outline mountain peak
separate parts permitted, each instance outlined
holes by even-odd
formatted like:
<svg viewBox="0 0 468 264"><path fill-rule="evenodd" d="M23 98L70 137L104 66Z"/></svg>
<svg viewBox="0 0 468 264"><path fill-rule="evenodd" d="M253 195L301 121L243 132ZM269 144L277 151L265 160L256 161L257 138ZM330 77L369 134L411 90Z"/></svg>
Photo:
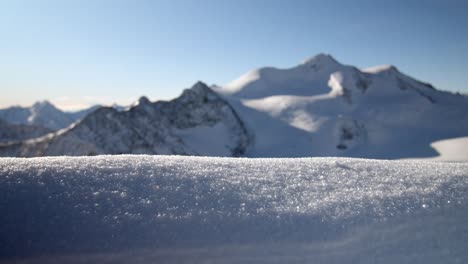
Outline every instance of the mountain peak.
<svg viewBox="0 0 468 264"><path fill-rule="evenodd" d="M35 109L40 109L51 108L55 109L56 107L51 103L47 100L42 100L44 101L39 101L33 104L32 108Z"/></svg>
<svg viewBox="0 0 468 264"><path fill-rule="evenodd" d="M131 108L146 109L151 109L152 104L150 100L145 96L141 96L137 101L132 104ZM117 111L118 111L118 109L112 108L113 109Z"/></svg>
<svg viewBox="0 0 468 264"><path fill-rule="evenodd" d="M190 91L190 93L199 94L207 94L212 93L212 91L210 87L208 85L201 81L197 81L191 88L186 90L186 91Z"/></svg>
<svg viewBox="0 0 468 264"><path fill-rule="evenodd" d="M191 89L196 90L204 89L209 88L208 85L201 81L197 81L191 88Z"/></svg>
<svg viewBox="0 0 468 264"><path fill-rule="evenodd" d="M307 59L301 63L301 65L312 66L320 66L335 65L340 64L339 62L334 59L330 54L320 53L308 59Z"/></svg>
<svg viewBox="0 0 468 264"><path fill-rule="evenodd" d="M218 98L217 94L209 87L203 82L202 81L198 81L190 88L184 90L182 94L178 99L182 101L194 101L192 100L201 101L199 100L204 101L212 99Z"/></svg>
<svg viewBox="0 0 468 264"><path fill-rule="evenodd" d="M138 100L138 105L142 105L151 104L150 100L145 96L141 96Z"/></svg>

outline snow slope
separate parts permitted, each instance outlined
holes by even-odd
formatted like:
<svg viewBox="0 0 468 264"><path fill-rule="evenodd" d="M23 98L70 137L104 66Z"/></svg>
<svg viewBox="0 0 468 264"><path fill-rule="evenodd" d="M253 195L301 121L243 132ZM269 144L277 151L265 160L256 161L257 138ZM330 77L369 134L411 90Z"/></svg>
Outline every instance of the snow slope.
<svg viewBox="0 0 468 264"><path fill-rule="evenodd" d="M319 94L327 93L329 89L327 82L330 74L337 71L342 67L332 56L324 54L320 54L305 61L298 66L290 69L284 70L271 67L267 67L254 70L247 73L227 85L223 89L222 93L233 95L237 97L253 99L276 95L288 95L309 96Z"/></svg>
<svg viewBox="0 0 468 264"><path fill-rule="evenodd" d="M468 161L468 137L461 137L463 138L448 139L435 142L431 144L441 155L437 158L444 161L457 161L459 162L464 161L464 162Z"/></svg>
<svg viewBox="0 0 468 264"><path fill-rule="evenodd" d="M0 158L0 258L3 263L286 263L468 263L468 164L395 161L336 158L270 159L247 159L164 156L101 156L95 157Z"/></svg>
<svg viewBox="0 0 468 264"><path fill-rule="evenodd" d="M437 90L430 85L416 80L402 73L394 66L382 66L364 69L341 64L329 55L320 54L291 69L262 68L255 70L222 87L216 87L216 91L223 95L233 106L257 139L250 154L255 157L345 156L352 157L394 159L416 157L434 157L439 154L431 147L431 143L444 139L468 136L468 97Z"/></svg>

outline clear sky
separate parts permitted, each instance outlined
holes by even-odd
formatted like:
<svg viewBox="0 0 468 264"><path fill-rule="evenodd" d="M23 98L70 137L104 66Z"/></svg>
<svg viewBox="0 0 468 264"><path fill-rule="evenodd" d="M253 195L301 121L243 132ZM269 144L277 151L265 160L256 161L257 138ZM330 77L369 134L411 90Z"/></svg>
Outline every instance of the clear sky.
<svg viewBox="0 0 468 264"><path fill-rule="evenodd" d="M130 103L143 94L152 100L173 98L198 80L211 84L224 85L249 70L263 66L292 67L307 58L322 52L329 53L342 63L363 67L385 64L394 64L402 71L416 78L431 83L440 89L468 93L468 0L442 0L343 1L283 0L170 0L166 1L148 0L0 0L0 107L31 104L35 101L49 99L63 109L79 108L94 103Z"/></svg>

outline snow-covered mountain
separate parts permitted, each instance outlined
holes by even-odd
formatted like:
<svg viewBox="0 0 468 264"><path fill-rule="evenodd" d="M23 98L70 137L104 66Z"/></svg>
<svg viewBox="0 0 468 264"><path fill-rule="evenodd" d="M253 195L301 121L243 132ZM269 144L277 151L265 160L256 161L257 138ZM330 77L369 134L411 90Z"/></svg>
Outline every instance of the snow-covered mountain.
<svg viewBox="0 0 468 264"><path fill-rule="evenodd" d="M66 128L37 139L9 144L0 148L0 156L41 156L74 155L118 154L127 153L198 155L227 156L241 156L245 154L251 143L252 139L241 120L229 104L203 83L199 82L190 89L185 90L181 96L169 102L158 102L152 103L145 97L140 98L136 104L127 110L119 111L110 107L102 107L90 114L80 121Z"/></svg>
<svg viewBox="0 0 468 264"><path fill-rule="evenodd" d="M430 85L416 80L402 73L395 66L384 66L362 69L341 64L329 55L320 54L290 69L263 68L252 71L223 87L215 87L216 91L224 96L236 110L257 139L250 155L262 157L335 156L378 158L430 157L439 155L429 144L437 140L468 136L468 99L464 96L437 90Z"/></svg>
<svg viewBox="0 0 468 264"><path fill-rule="evenodd" d="M58 109L48 101L38 101L30 107L25 107L15 106L4 109L0 109L0 118L11 124L40 126L46 128L53 130L57 130L68 126L74 122L82 118L99 107L100 106L95 106L82 110L74 112L65 112Z"/></svg>
<svg viewBox="0 0 468 264"><path fill-rule="evenodd" d="M3 142L21 141L24 140L39 137L51 132L51 130L40 126L30 125L16 124L12 124L4 121L0 119L0 143Z"/></svg>
<svg viewBox="0 0 468 264"><path fill-rule="evenodd" d="M400 72L396 67L387 65L363 69L341 64L330 55L320 54L288 69L264 68L251 71L223 87L214 86L210 88L200 82L173 101L151 103L143 96L136 105L126 109L100 108L79 122L74 123L65 129L38 139L8 145L0 148L1 156L83 155L132 153L225 156L273 157L338 156L387 159L444 157L444 160L466 160L466 155L459 156L462 152L449 149L460 142L468 146L468 141L460 140L440 147L434 142L468 137L468 97L438 90L430 85L414 79Z"/></svg>

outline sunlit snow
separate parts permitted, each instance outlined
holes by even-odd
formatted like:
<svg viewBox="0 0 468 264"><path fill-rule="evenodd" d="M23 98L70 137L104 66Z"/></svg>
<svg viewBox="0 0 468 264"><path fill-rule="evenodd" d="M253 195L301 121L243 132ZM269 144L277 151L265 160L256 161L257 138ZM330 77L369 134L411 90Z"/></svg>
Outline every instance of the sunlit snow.
<svg viewBox="0 0 468 264"><path fill-rule="evenodd" d="M385 161L339 158L265 159L248 159L165 156L130 156L65 157L22 159L8 158L0 159L0 256L6 263L22 259L22 263L101 263L105 261L116 263L405 263L467 263L468 229L468 164L397 161Z"/></svg>

